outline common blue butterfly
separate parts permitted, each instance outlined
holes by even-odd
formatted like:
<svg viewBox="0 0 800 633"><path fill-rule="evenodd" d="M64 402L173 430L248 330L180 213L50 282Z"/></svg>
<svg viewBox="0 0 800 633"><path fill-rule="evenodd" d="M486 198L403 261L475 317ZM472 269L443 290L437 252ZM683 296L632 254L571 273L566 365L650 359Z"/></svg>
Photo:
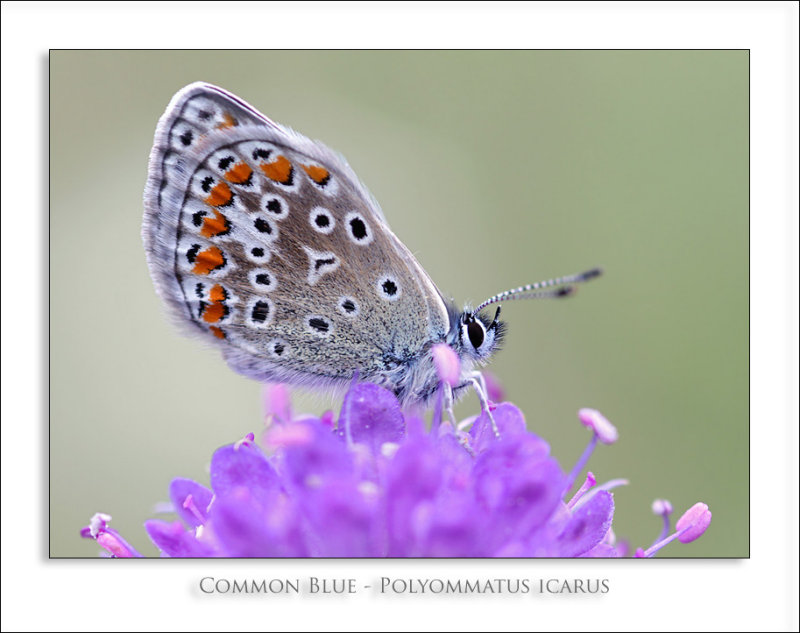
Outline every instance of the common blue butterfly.
<svg viewBox="0 0 800 633"><path fill-rule="evenodd" d="M392 233L379 206L341 155L273 121L237 97L213 85L195 82L176 93L157 125L144 198L145 208L143 235L151 277L168 310L181 325L219 347L232 369L253 379L318 387L345 387L354 379L376 383L394 392L404 406L428 402L441 387L430 350L436 343L446 343L460 358L460 376L453 388L455 393L473 385L487 410L485 387L476 367L486 363L503 339L505 324L499 320L500 306L491 319L480 312L489 305L505 300L569 295L575 284L599 275L599 270L524 286L492 297L475 308L458 309L446 299L404 244ZM449 403L453 393L446 388Z"/></svg>

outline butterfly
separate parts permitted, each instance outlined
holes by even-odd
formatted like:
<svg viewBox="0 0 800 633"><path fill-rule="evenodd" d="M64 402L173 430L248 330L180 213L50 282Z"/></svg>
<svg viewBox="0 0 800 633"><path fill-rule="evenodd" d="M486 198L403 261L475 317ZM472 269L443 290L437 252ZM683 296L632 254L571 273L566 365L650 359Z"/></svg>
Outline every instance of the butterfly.
<svg viewBox="0 0 800 633"><path fill-rule="evenodd" d="M217 346L232 370L256 380L319 387L345 387L354 380L373 382L392 391L404 406L429 403L442 386L430 351L438 342L448 345L460 359L460 376L447 395L449 400L469 386L475 387L485 411L489 409L485 385L478 370L498 348L506 332L498 306L492 318L481 313L488 306L512 299L568 296L578 283L598 276L600 269L520 287L493 296L474 308L459 309L443 295L406 246L392 233L381 209L343 157L323 145L273 121L236 96L211 84L193 83L175 94L157 125L144 197L143 238L152 279L171 316L186 330Z"/></svg>

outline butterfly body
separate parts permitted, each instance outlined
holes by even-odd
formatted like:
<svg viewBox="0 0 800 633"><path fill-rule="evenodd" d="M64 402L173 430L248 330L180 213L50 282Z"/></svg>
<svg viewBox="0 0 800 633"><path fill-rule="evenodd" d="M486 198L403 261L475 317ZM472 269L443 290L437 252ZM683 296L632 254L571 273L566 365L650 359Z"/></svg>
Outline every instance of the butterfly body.
<svg viewBox="0 0 800 633"><path fill-rule="evenodd" d="M345 387L355 378L388 387L407 405L430 400L440 383L429 351L437 343L446 343L460 356L462 379L456 390L469 385L474 365L487 361L502 336L502 324L454 307L446 300L419 263L388 227L382 211L344 159L323 145L276 123L228 92L207 84L191 84L176 94L159 122L149 165L143 234L151 276L172 317L186 330L221 348L226 361L236 371L254 379L320 387Z"/></svg>

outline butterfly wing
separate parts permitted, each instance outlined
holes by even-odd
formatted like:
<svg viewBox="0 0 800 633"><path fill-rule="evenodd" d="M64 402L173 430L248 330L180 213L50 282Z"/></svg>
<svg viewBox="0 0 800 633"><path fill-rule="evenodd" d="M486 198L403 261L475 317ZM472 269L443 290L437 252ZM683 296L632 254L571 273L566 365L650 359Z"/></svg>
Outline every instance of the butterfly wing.
<svg viewBox="0 0 800 633"><path fill-rule="evenodd" d="M441 294L408 249L391 232L375 202L344 159L330 149L272 121L230 93L209 84L191 84L176 94L159 122L149 164L143 233L150 271L158 291L173 316L191 331L221 347L228 363L237 371L256 379L319 385L347 381L358 372L360 379L391 385L433 342L444 339L449 327L449 313Z"/></svg>

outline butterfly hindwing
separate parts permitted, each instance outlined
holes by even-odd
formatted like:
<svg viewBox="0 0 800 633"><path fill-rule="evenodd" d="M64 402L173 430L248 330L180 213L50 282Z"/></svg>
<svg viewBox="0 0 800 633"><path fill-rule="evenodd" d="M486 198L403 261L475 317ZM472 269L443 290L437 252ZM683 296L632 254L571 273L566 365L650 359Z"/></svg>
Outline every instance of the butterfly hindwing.
<svg viewBox="0 0 800 633"><path fill-rule="evenodd" d="M344 382L356 374L368 380L406 366L449 330L449 317L441 295L417 261L388 228L377 205L342 157L325 147L275 123L234 96L207 84L192 84L176 95L159 123L150 161L143 233L150 269L160 295L182 323L221 347L232 368L253 378L310 384Z"/></svg>

